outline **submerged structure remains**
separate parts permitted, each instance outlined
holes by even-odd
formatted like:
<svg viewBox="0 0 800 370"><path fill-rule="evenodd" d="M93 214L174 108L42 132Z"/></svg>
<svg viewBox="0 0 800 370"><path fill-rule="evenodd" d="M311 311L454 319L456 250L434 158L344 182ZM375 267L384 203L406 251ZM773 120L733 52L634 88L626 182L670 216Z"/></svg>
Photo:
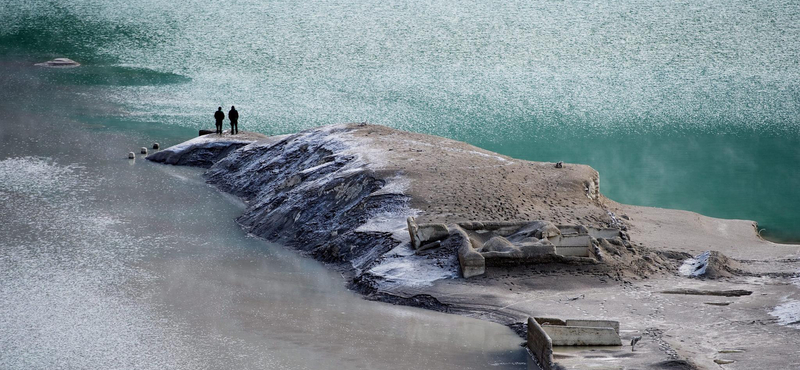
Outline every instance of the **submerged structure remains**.
<svg viewBox="0 0 800 370"><path fill-rule="evenodd" d="M619 334L619 325L618 321L602 320L563 320L555 318L543 318L537 317L528 319L527 326L527 348L543 370L557 369L553 357L553 346L621 346L621 340Z"/></svg>
<svg viewBox="0 0 800 370"><path fill-rule="evenodd" d="M533 263L556 262L596 262L599 251L595 246L598 238L609 239L627 237L619 229L613 228L600 229L577 225L557 225L551 222L539 220L514 222L492 221L460 222L447 225L440 223L417 224L413 217L407 217L407 223L412 245L415 250L420 251L438 247L445 243L458 245L458 259L462 276L466 278L483 275L487 266L493 266Z"/></svg>

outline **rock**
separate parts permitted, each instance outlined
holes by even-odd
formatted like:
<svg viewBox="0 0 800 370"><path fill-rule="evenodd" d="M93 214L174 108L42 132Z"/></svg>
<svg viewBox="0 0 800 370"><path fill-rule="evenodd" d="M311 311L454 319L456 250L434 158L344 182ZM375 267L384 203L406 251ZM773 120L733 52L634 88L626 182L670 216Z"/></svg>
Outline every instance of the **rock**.
<svg viewBox="0 0 800 370"><path fill-rule="evenodd" d="M41 63L34 64L37 66L49 67L64 68L71 68L80 66L80 64L70 59L66 58L56 58L56 59Z"/></svg>
<svg viewBox="0 0 800 370"><path fill-rule="evenodd" d="M155 149L156 150L160 148L160 147L159 143L154 143L152 147L152 149Z"/></svg>
<svg viewBox="0 0 800 370"><path fill-rule="evenodd" d="M214 134L217 132L214 130L208 130L202 129L200 130L199 131L199 136L201 136L210 134Z"/></svg>
<svg viewBox="0 0 800 370"><path fill-rule="evenodd" d="M642 336L634 336L631 340L631 344L630 342L632 352L635 351L635 346L642 338Z"/></svg>
<svg viewBox="0 0 800 370"><path fill-rule="evenodd" d="M715 359L714 362L721 365L726 364L730 364L736 362L732 360L719 359Z"/></svg>
<svg viewBox="0 0 800 370"><path fill-rule="evenodd" d="M142 147L140 151L141 154L147 154L147 152L148 152L146 147Z"/></svg>
<svg viewBox="0 0 800 370"><path fill-rule="evenodd" d="M135 159L135 155L134 152L129 152L128 155L128 159Z"/></svg>
<svg viewBox="0 0 800 370"><path fill-rule="evenodd" d="M555 164L555 168L563 168L563 161L560 161Z"/></svg>

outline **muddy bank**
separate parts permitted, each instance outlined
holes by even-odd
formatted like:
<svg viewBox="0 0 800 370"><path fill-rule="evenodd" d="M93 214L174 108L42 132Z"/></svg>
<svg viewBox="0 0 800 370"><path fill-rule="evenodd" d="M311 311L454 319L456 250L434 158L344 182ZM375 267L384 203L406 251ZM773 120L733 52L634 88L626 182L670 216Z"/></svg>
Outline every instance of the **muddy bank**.
<svg viewBox="0 0 800 370"><path fill-rule="evenodd" d="M662 366L680 363L698 367L717 366L715 360L734 361L728 369L768 363L780 367L797 359L768 356L787 349L797 329L770 314L779 307L791 307L800 294L792 280L800 269L798 246L773 244L757 238L752 221L719 220L687 212L621 205L605 198L600 191L600 175L588 166L520 161L459 142L372 125L339 125L319 128L280 138L208 135L153 154L148 159L163 163L207 167L207 182L246 201L247 208L237 221L250 233L294 248L340 268L354 289L373 299L477 317L519 328L531 316L620 320L622 343L634 336L644 336L634 353L622 347L598 351L556 348L557 362L566 366L593 358L623 368ZM555 244L573 230L618 230L617 234L587 234L587 257L551 255L547 258L494 261L488 258L483 273L465 280L457 252L466 242L488 257L523 250L559 250ZM410 216L420 225L437 224L437 243L416 249L410 237L407 220ZM710 295L660 294L665 291L727 291L750 290L752 295ZM464 232L461 240L446 238L444 232L467 226L477 229ZM526 226L541 220L555 227L552 235ZM718 351L746 347L747 355ZM754 325L769 325L773 338ZM486 230L486 225L501 225L499 229Z"/></svg>

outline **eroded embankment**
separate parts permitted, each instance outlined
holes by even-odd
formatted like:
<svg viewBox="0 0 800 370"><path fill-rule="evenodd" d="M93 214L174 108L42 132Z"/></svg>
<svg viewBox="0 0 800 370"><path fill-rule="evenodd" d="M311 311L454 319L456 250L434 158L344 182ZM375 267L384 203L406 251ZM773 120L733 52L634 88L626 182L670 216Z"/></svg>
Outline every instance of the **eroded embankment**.
<svg viewBox="0 0 800 370"><path fill-rule="evenodd" d="M372 264L383 254L400 244L401 240L393 236L391 228L381 227L380 218L395 217L401 220L414 213L408 206L409 197L401 192L401 188L378 176L353 148L353 143L343 136L347 130L343 125L295 134L278 140L261 140L209 135L184 143L149 156L149 160L171 164L207 167L206 180L221 190L238 196L247 203L246 210L237 220L245 230L259 237L304 251L322 261L342 263L351 267L358 273Z"/></svg>
<svg viewBox="0 0 800 370"><path fill-rule="evenodd" d="M252 144L221 159L206 174L207 180L222 190L241 197L249 205L238 221L246 230L263 238L307 252L321 260L331 262L350 262L355 269L359 270L367 267L381 255L401 242L392 238L391 230L363 230L359 228L378 215L393 212L400 217L409 213L407 196L401 193L385 192L387 181L377 176L337 134L342 134L343 128L331 128L326 130L311 131L291 136L272 145Z"/></svg>

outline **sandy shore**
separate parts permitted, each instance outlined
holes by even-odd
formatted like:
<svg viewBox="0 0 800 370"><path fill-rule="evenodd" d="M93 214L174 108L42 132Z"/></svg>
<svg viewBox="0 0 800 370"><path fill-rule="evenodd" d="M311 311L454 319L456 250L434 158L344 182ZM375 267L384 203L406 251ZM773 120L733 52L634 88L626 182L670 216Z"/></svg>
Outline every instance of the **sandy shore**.
<svg viewBox="0 0 800 370"><path fill-rule="evenodd" d="M556 348L556 362L568 368L727 368L800 368L800 352L795 348L800 328L800 246L775 244L758 238L753 221L715 219L684 211L622 205L602 196L599 173L586 165L542 163L518 160L443 138L400 131L381 126L356 124L325 127L282 138L208 136L170 148L148 159L175 164L193 165L208 163L208 182L243 198L250 205L239 221L245 229L267 239L282 242L322 260L340 263L355 287L371 298L422 306L518 326L530 316L619 320L623 343L640 334L643 338L633 353L628 346L603 348ZM619 227L628 237L615 257L596 264L541 263L487 268L485 275L468 279L460 278L453 251L439 250L417 253L411 250L404 218L414 215L418 222L509 221L545 220L559 224L576 224L598 228ZM678 273L684 260L705 251L716 251L706 275L694 279ZM750 295L727 297L707 293L735 289L753 291ZM705 291L699 295L662 293L677 289Z"/></svg>

